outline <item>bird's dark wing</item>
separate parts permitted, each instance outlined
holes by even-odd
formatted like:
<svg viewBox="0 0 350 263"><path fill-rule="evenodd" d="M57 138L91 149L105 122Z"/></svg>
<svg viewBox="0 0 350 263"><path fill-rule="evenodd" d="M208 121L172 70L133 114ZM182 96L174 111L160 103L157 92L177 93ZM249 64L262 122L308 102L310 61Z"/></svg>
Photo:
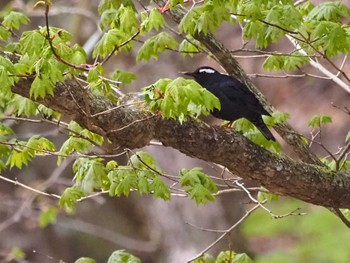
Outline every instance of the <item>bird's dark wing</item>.
<svg viewBox="0 0 350 263"><path fill-rule="evenodd" d="M237 80L236 80L228 76L224 80L220 82L220 87L219 89L229 100L238 105L242 105L242 107L246 107L247 110L257 113L261 115L266 115L271 116L263 107L260 102L256 97L254 93L249 90L246 86Z"/></svg>

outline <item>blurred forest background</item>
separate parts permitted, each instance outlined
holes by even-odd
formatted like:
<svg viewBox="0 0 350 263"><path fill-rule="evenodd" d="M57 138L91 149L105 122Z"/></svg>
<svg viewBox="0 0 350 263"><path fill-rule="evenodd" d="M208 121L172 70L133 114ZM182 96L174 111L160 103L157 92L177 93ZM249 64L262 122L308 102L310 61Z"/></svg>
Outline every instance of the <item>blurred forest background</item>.
<svg viewBox="0 0 350 263"><path fill-rule="evenodd" d="M9 253L15 246L26 252L28 262L72 262L82 256L88 256L105 263L112 251L123 248L137 256L145 263L158 262L184 262L198 253L214 240L219 234L202 231L192 225L212 229L226 229L240 219L249 205L249 200L244 193L230 193L219 197L216 202L198 207L195 202L182 197L172 197L170 203L133 193L129 197L111 198L106 195L87 200L77 205L75 213L69 215L61 211L57 219L57 223L43 228L38 225L38 214L50 205L57 205L57 200L37 195L23 188L1 181L0 186L0 261L10 260ZM298 208L307 215L285 217L273 220L266 211L260 210L252 214L230 237L230 243L226 238L209 253L215 254L219 251L233 249L238 252L245 252L256 262L276 262L343 263L350 262L350 231L329 210L287 198L281 199L267 206L276 214L284 215ZM289 77L273 78L260 76L267 74L279 75L274 72L263 72L262 67L264 57L237 57L238 61L275 108L291 115L290 124L301 133L309 137L312 130L307 125L308 119L317 114L325 114L333 117L333 123L324 127L322 137L325 145L332 153L344 144L344 139L350 128L349 116L331 104L341 107L349 106L350 96L330 80L307 77ZM216 63L204 55L184 56L176 52L166 52L156 60L136 64L136 53L125 54L109 60L105 68L111 72L117 68L135 73L138 78L129 85L122 86L124 92L136 92L164 77L175 78L182 71L191 71L206 64L222 71ZM101 34L98 28L99 16L97 12L99 0L55 0L50 13L50 24L71 32L74 41L85 47L91 58L92 48ZM13 169L6 176L47 192L60 194L72 181L71 165L73 160L68 159L57 168L56 158L35 159L32 165L22 170ZM222 171L215 165L190 158L170 148L151 146L146 149L155 157L161 167L169 174L177 174L182 167L202 166L207 174L215 176ZM0 15L9 9L15 9L25 13L32 21L24 30L45 26L43 9L33 7L33 1L15 0L0 0ZM59 146L66 138L53 126L10 122L21 138L28 138L36 132L44 133ZM241 28L237 25L223 25L215 35L229 48L235 50L242 47ZM284 51L293 50L289 41L281 41L272 47ZM315 144L314 149L321 157L328 154ZM312 67L303 67L305 72L318 74ZM218 120L207 117L205 121L218 124ZM349 72L350 64L347 60L343 71ZM293 155L286 145L282 145L288 154ZM247 47L254 48L254 43L248 43ZM350 5L350 1L346 0L345 4ZM316 4L321 1L311 1Z"/></svg>

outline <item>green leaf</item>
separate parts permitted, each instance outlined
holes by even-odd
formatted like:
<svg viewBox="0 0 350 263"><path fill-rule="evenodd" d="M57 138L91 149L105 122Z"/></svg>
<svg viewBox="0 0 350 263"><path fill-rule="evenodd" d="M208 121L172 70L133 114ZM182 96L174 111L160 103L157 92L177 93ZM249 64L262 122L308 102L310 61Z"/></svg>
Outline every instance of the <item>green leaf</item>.
<svg viewBox="0 0 350 263"><path fill-rule="evenodd" d="M38 136L32 136L28 141L26 145L28 147L27 151L33 151L33 155L40 154L44 154L45 152L43 151L55 151L55 147L54 143L47 139L48 138L42 137L38 138Z"/></svg>
<svg viewBox="0 0 350 263"><path fill-rule="evenodd" d="M193 80L189 80L181 77L172 81L167 79L159 81L152 85L145 88L144 92L146 100L150 105L151 110L161 112L164 118L169 118L178 119L180 122L186 120L187 115L195 116L202 114L207 115L215 108L220 109L220 101L211 93Z"/></svg>
<svg viewBox="0 0 350 263"><path fill-rule="evenodd" d="M171 9L175 7L179 4L182 4L180 5L184 4L184 0L170 0L169 7Z"/></svg>
<svg viewBox="0 0 350 263"><path fill-rule="evenodd" d="M129 6L133 8L135 11L135 8L132 0L101 0L98 7L98 10L100 14L108 10L113 9L117 9L121 7L122 5L125 6Z"/></svg>
<svg viewBox="0 0 350 263"><path fill-rule="evenodd" d="M9 73L7 68L0 64L0 75L1 91L5 96L8 95L8 97L11 93L11 87L14 83L14 81L13 77L11 77L10 78Z"/></svg>
<svg viewBox="0 0 350 263"><path fill-rule="evenodd" d="M216 263L221 263L232 262L236 262L234 261L235 259L235 252L233 251L223 251L221 252L220 252L215 262Z"/></svg>
<svg viewBox="0 0 350 263"><path fill-rule="evenodd" d="M44 98L48 95L54 96L54 91L53 93L54 87L54 85L48 76L36 76L34 80L31 85L30 92L30 97L32 97L36 100L39 97Z"/></svg>
<svg viewBox="0 0 350 263"><path fill-rule="evenodd" d="M87 55L84 49L78 45L76 44L75 44L72 49L72 53L68 59L69 62L75 65L78 65L85 64L87 59Z"/></svg>
<svg viewBox="0 0 350 263"><path fill-rule="evenodd" d="M350 141L350 131L349 131L346 136L346 137L345 141L348 142Z"/></svg>
<svg viewBox="0 0 350 263"><path fill-rule="evenodd" d="M154 177L152 182L149 187L150 187L150 190L153 191L154 197L156 198L160 198L164 200L170 200L171 196L171 194L168 186L158 177Z"/></svg>
<svg viewBox="0 0 350 263"><path fill-rule="evenodd" d="M278 124L282 123L286 123L290 116L289 114L285 112L276 111L272 113L272 116L263 116L264 123L270 127L275 125Z"/></svg>
<svg viewBox="0 0 350 263"><path fill-rule="evenodd" d="M141 260L138 258L129 253L124 250L117 250L113 252L109 258L107 263L141 263Z"/></svg>
<svg viewBox="0 0 350 263"><path fill-rule="evenodd" d="M138 52L136 60L138 62L142 60L149 61L153 56L156 60L157 59L159 54L163 52L167 49L176 49L178 45L178 43L172 36L165 32L162 32L146 40L144 44L141 47Z"/></svg>
<svg viewBox="0 0 350 263"><path fill-rule="evenodd" d="M306 63L308 63L310 59L306 56L304 56L300 53L299 52L295 52L292 56L285 56L283 57L284 61L284 63L282 67L282 69L289 70L289 71L294 70L299 68Z"/></svg>
<svg viewBox="0 0 350 263"><path fill-rule="evenodd" d="M157 8L153 8L150 12L148 16L146 14L141 24L141 27L142 31L149 32L154 29L157 31L161 28L163 28L165 24L165 20L163 16L158 10Z"/></svg>
<svg viewBox="0 0 350 263"><path fill-rule="evenodd" d="M323 124L330 123L332 122L332 117L325 115L314 115L310 121L309 119L308 126L311 127L319 127Z"/></svg>
<svg viewBox="0 0 350 263"><path fill-rule="evenodd" d="M142 169L146 168L146 169L150 168L157 171L161 172L161 170L157 164L156 163L155 159L148 153L144 151L138 151L130 157L128 164L128 165L132 165L133 167Z"/></svg>
<svg viewBox="0 0 350 263"><path fill-rule="evenodd" d="M44 49L48 44L46 39L44 35L43 35L37 30L33 31L29 31L23 32L19 42L20 46L20 50L22 54L28 53L26 54L30 55L37 54L41 54Z"/></svg>
<svg viewBox="0 0 350 263"><path fill-rule="evenodd" d="M257 198L259 202L262 202L266 200L269 202L276 201L278 201L278 195L270 193L263 192L259 191L258 194L258 198Z"/></svg>
<svg viewBox="0 0 350 263"><path fill-rule="evenodd" d="M22 13L14 11L11 11L8 15L4 17L4 19L2 23L3 25L10 29L19 29L20 25L22 24L26 24L29 22L29 18L25 15Z"/></svg>
<svg viewBox="0 0 350 263"><path fill-rule="evenodd" d="M132 41L131 41L121 47L118 46L120 45L129 39L135 32L130 31L126 32L122 31L118 28L114 28L116 29L111 29L106 33L105 33L95 46L93 53L93 57L95 57L99 56L102 58L104 58L113 52L115 53L120 51L121 50L130 50L132 46Z"/></svg>
<svg viewBox="0 0 350 263"><path fill-rule="evenodd" d="M350 44L350 31L346 28L337 23L329 21L323 21L316 23L311 23L307 24L310 28L311 32L310 33L310 40L313 44L313 47L319 50L324 50L326 55L329 57L335 56L342 52L343 53L348 53L350 50L349 46Z"/></svg>
<svg viewBox="0 0 350 263"><path fill-rule="evenodd" d="M188 36L180 43L179 47L179 51L182 53L183 56L189 55L191 57L193 57L194 54L199 53L200 53L200 50L196 47L201 45L200 44L200 43L192 38ZM197 46L196 46L191 43L196 43ZM189 38L191 42L188 41Z"/></svg>
<svg viewBox="0 0 350 263"><path fill-rule="evenodd" d="M217 193L218 189L216 185L212 179L207 175L203 173L201 167L196 167L190 170L186 169L182 169L180 172L180 183L182 187L186 187L186 191L190 194L190 199L195 199L197 205L202 204L206 204L207 201L214 201L215 199L213 195L215 193Z"/></svg>
<svg viewBox="0 0 350 263"><path fill-rule="evenodd" d="M28 117L35 114L36 112L36 105L33 101L23 97L16 95L9 103L10 107L13 107L14 112L16 115L17 116L24 116Z"/></svg>
<svg viewBox="0 0 350 263"><path fill-rule="evenodd" d="M303 56L300 52L295 52L294 54L290 56L272 55L268 56L264 62L263 67L266 70L272 71L273 70L277 70L275 71L282 70L292 70L296 69L300 67L304 64L308 62L309 62L309 58L307 56Z"/></svg>
<svg viewBox="0 0 350 263"><path fill-rule="evenodd" d="M28 162L31 160L33 156L28 153L30 152L23 150L24 151L12 150L10 155L6 163L6 167L8 165L10 165L10 169L11 168L15 166L20 169L22 169L22 165L28 165Z"/></svg>
<svg viewBox="0 0 350 263"><path fill-rule="evenodd" d="M131 189L132 190L137 190L138 180L134 170L131 167L127 166L119 166L118 169L110 172L107 175L111 185L110 184L109 195L112 196L120 196L123 194L127 196L129 195Z"/></svg>
<svg viewBox="0 0 350 263"><path fill-rule="evenodd" d="M90 131L86 129L83 129L80 125L73 121L71 121L68 127L68 129L72 131L69 138L63 143L59 152L62 155L69 155L74 151L78 152L82 152L86 151L94 145L92 142L94 142L99 145L102 145L103 141L103 137ZM58 160L58 164L65 158L61 156L59 156ZM84 139L87 138L89 139Z"/></svg>
<svg viewBox="0 0 350 263"><path fill-rule="evenodd" d="M236 254L233 263L254 263L254 261L245 253L239 253L241 254Z"/></svg>
<svg viewBox="0 0 350 263"><path fill-rule="evenodd" d="M69 211L70 210L72 210L79 199L85 196L83 191L79 188L75 186L67 188L62 194L59 203L60 207L62 207Z"/></svg>
<svg viewBox="0 0 350 263"><path fill-rule="evenodd" d="M52 224L56 223L57 213L57 208L56 208L52 206L45 208L39 215L38 222L39 220L39 226L42 228L44 228L50 224Z"/></svg>
<svg viewBox="0 0 350 263"><path fill-rule="evenodd" d="M191 200L193 199L195 200L197 205L201 204L205 205L207 202L208 201L215 201L215 199L211 192L202 185L198 184L194 185L196 186L190 187L189 186L188 191L190 195L191 196L189 196Z"/></svg>
<svg viewBox="0 0 350 263"><path fill-rule="evenodd" d="M192 263L216 263L216 262L215 258L211 255L207 253L206 253L197 259L193 261L190 262Z"/></svg>
<svg viewBox="0 0 350 263"><path fill-rule="evenodd" d="M337 22L343 17L349 17L350 15L350 9L344 4L340 1L334 1L332 2L327 2L321 3L314 8L309 14L307 18L308 19L314 19L319 21L324 20L329 21L333 21Z"/></svg>
<svg viewBox="0 0 350 263"><path fill-rule="evenodd" d="M78 259L73 263L96 263L96 261L92 258L86 257L82 257Z"/></svg>
<svg viewBox="0 0 350 263"><path fill-rule="evenodd" d="M107 175L105 167L102 163L102 159L97 159L79 158L74 162L73 166L73 170L75 173L74 180L76 181L76 185L86 194L93 192L93 190L103 188L104 183L107 179Z"/></svg>
<svg viewBox="0 0 350 263"><path fill-rule="evenodd" d="M286 5L280 4L282 5L274 5L268 12L266 16L265 21L271 24L277 25L287 30L291 30L299 28L300 25L303 20L302 16L301 15L298 10L293 6L295 5Z"/></svg>
<svg viewBox="0 0 350 263"><path fill-rule="evenodd" d="M224 4L219 4L213 3L216 1L207 1L201 6L196 6L190 9L190 10L182 19L179 25L180 32L185 33L192 35L196 33L202 33L206 34L209 32L215 32L218 27L225 21L230 21L230 15L227 9Z"/></svg>
<svg viewBox="0 0 350 263"><path fill-rule="evenodd" d="M244 38L248 39L252 39L252 38L256 39L256 46L259 48L263 48L267 47L270 42L271 42L269 38L266 37L268 28L266 25L259 21L247 21L249 22L245 24L243 34ZM271 31L270 34L271 36Z"/></svg>
<svg viewBox="0 0 350 263"><path fill-rule="evenodd" d="M17 261L22 261L26 258L26 254L23 250L18 247L16 247L16 246L12 248L8 256L8 258L15 259L19 260Z"/></svg>
<svg viewBox="0 0 350 263"><path fill-rule="evenodd" d="M125 71L120 70L117 70L113 73L112 77L114 80L129 84L134 80L136 79L136 75L133 73Z"/></svg>

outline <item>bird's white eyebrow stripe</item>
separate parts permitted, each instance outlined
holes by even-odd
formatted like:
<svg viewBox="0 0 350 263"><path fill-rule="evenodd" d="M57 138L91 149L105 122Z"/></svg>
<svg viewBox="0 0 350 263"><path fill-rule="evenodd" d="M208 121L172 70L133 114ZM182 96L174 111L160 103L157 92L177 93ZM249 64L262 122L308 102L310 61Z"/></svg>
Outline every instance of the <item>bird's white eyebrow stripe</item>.
<svg viewBox="0 0 350 263"><path fill-rule="evenodd" d="M200 69L199 72L200 73L215 73L215 71L213 69L205 68L204 69Z"/></svg>

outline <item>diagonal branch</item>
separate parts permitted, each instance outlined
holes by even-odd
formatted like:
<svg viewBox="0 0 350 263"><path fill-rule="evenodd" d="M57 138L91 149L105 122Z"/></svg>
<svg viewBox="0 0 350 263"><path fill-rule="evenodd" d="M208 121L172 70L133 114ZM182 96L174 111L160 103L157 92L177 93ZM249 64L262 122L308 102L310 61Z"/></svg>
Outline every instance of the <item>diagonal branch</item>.
<svg viewBox="0 0 350 263"><path fill-rule="evenodd" d="M106 137L110 142L107 146L107 151L116 152L122 151L126 148L133 149L143 147L149 144L152 139L158 139L163 145L172 147L189 156L216 163L225 166L232 172L243 178L251 180L277 194L291 196L311 203L328 207L343 208L350 208L350 174L330 171L325 168L293 160L287 157L278 156L256 145L235 131L209 125L191 119L182 124L174 120L166 120L156 115L152 115L148 110L138 104L125 103L126 107L117 107L118 105L111 103L107 98L87 92L91 113L89 118L78 109L77 102L84 106L83 93L74 80L68 80L64 83L58 83L54 90L54 96L48 96L43 99L38 99L38 102L59 112L76 121L85 128L89 126L91 130ZM28 97L32 79L19 81L12 89L15 93ZM102 115L95 114L113 108L113 111L107 111Z"/></svg>

